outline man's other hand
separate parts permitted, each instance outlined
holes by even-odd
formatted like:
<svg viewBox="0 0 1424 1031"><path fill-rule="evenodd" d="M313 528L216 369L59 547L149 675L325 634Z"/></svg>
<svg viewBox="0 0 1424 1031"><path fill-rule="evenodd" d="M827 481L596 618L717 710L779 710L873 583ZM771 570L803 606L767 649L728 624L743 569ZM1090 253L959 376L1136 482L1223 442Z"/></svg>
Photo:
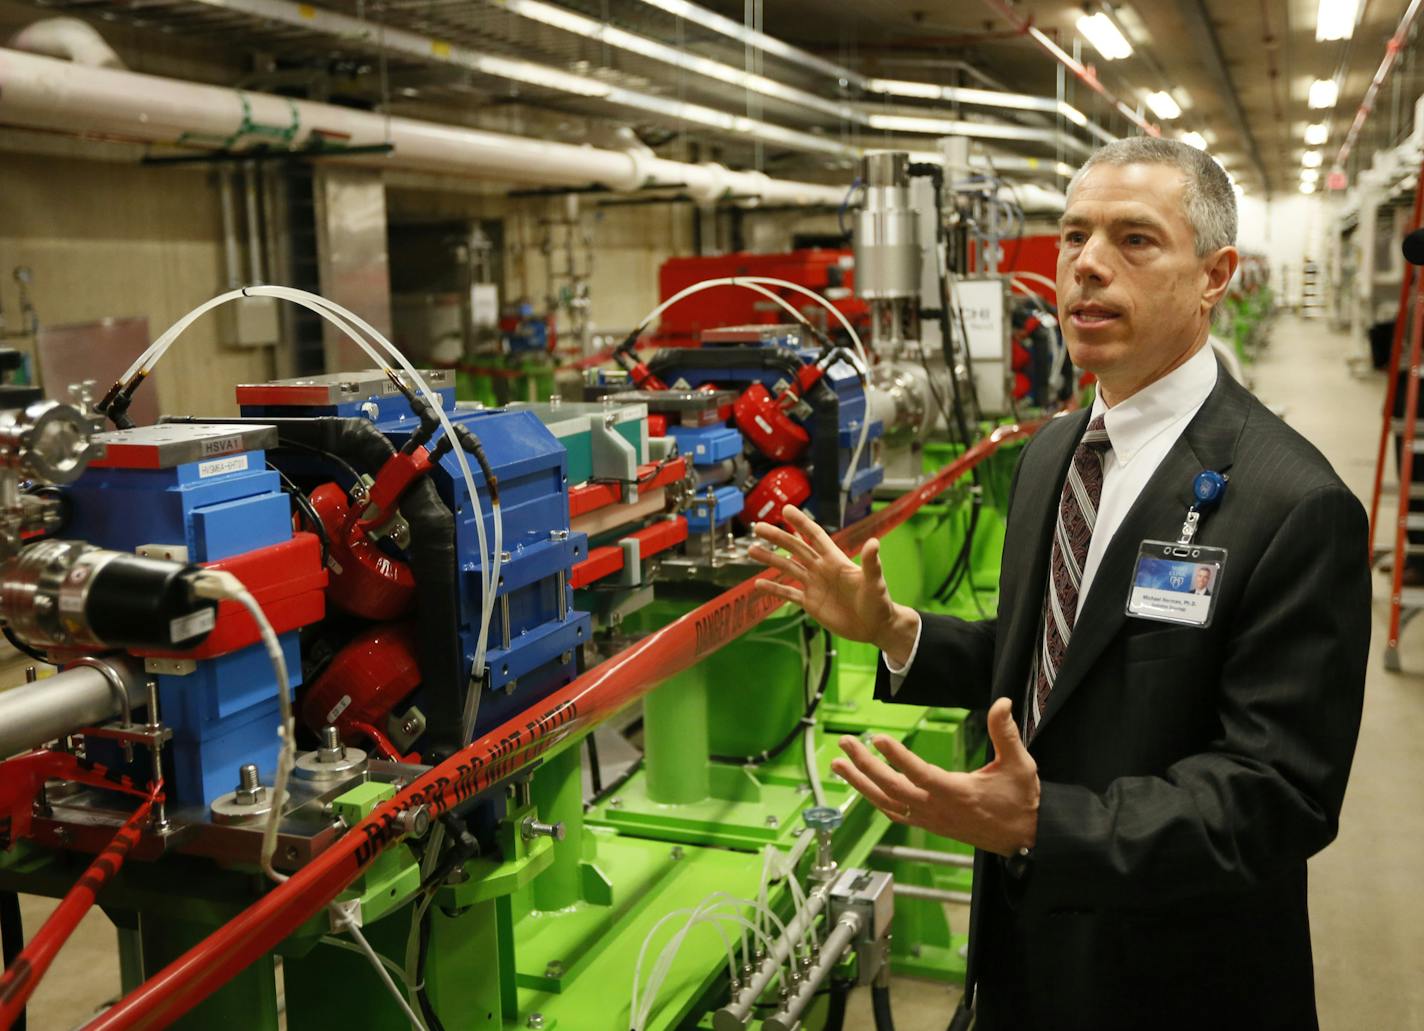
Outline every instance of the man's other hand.
<svg viewBox="0 0 1424 1031"><path fill-rule="evenodd" d="M841 736L839 743L849 758L835 758L831 768L894 822L913 825L1006 857L1035 843L1040 789L1035 762L1023 745L1008 699L1001 698L990 708L987 723L996 758L973 773L950 772L921 759L895 739L878 734L872 742L888 763L877 758L855 737Z"/></svg>
<svg viewBox="0 0 1424 1031"><path fill-rule="evenodd" d="M818 524L798 508L787 505L782 514L793 533L760 521L754 528L755 535L769 545L785 550L784 555L755 544L748 552L751 557L784 573L787 580L758 579L754 589L800 605L815 621L843 639L876 644L895 666L903 666L909 657L919 632L919 615L906 606L896 604L891 597L879 561L879 540L871 539L862 550L862 566L857 566Z"/></svg>

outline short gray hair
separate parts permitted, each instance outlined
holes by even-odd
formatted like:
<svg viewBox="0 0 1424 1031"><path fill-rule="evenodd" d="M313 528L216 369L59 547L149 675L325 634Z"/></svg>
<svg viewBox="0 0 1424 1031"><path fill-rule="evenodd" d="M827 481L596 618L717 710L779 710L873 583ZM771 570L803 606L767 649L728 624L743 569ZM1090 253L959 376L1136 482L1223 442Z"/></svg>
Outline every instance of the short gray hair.
<svg viewBox="0 0 1424 1031"><path fill-rule="evenodd" d="M1133 164L1154 164L1170 166L1182 172L1185 181L1183 193L1184 213L1194 232L1196 253L1200 257L1235 243L1238 225L1236 197L1230 180L1221 166L1206 153L1182 142L1143 136L1117 140L1100 148L1090 156L1071 180L1068 190L1070 196L1088 171L1099 165L1123 166Z"/></svg>

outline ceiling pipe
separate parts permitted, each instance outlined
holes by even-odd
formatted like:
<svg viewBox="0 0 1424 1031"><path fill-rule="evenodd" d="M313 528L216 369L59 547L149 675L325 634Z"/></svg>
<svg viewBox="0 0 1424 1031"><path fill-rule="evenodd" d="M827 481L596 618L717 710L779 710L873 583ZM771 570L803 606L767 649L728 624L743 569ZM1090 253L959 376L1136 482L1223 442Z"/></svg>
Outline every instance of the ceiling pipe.
<svg viewBox="0 0 1424 1031"><path fill-rule="evenodd" d="M1160 129L1118 98L1099 81L1094 71L1075 59L1052 41L1049 37L1031 23L1031 19L1019 16L1008 0L983 0L987 5L1007 20L1021 32L1029 36L1076 77L1107 100L1128 120L1150 136L1160 136Z"/></svg>
<svg viewBox="0 0 1424 1031"><path fill-rule="evenodd" d="M1343 171L1348 157L1366 121L1373 109L1375 98L1380 88L1388 77L1403 48L1410 29L1421 7L1421 0L1412 0L1404 13L1394 34L1387 43L1384 57L1369 85L1333 164L1332 171Z"/></svg>
<svg viewBox="0 0 1424 1031"><path fill-rule="evenodd" d="M828 135L814 134L688 102L615 86L591 76L574 74L551 66L484 53L449 41L290 0L194 0L199 3L381 49L542 88L553 89L796 150L846 158L860 157L861 149ZM870 92L999 108L1052 111L1103 139L1114 139L1071 106L1049 98L881 79L861 80L862 87ZM934 134L954 132L975 138L1032 140L1053 147L1088 151L1072 134L1018 129L1009 123L952 122L942 117L923 119L927 127L916 129L911 121L900 125L901 130ZM538 10L541 21L572 33L599 24L535 0L502 0L511 13L526 16ZM665 61L667 46L619 30L605 29L597 38L611 45L633 48L644 56ZM880 108L858 103L836 105L836 114L858 127L879 129ZM758 76L747 76L736 84L789 103L803 92ZM688 56L687 60L724 69L717 75L700 66L700 73L726 83L745 73L710 60ZM640 40L650 47L638 50L632 40Z"/></svg>
<svg viewBox="0 0 1424 1031"><path fill-rule="evenodd" d="M642 0L652 6L688 20L749 46L819 73L836 78L842 87L874 94L965 103L1001 108L1045 111L1065 117L1104 143L1118 138L1065 102L1004 91L963 61L952 62L974 76L997 88L987 90L946 87L931 83L915 82L866 76L683 0ZM753 80L770 81L721 64L717 73L709 69L718 63L698 56L670 60L653 52L652 47L668 50L667 46L615 29L590 30L585 24L591 21L539 0L492 0L512 12L651 57L704 73L718 79L761 91ZM811 107L827 108L829 102L816 98L814 103L803 103L804 92L774 83L770 96ZM862 104L839 105L834 113L861 125L875 111ZM1014 29L1001 33L986 33L974 38L1012 38L1026 31L1016 23ZM1115 100L1122 112L1155 136L1155 130L1142 121L1135 112ZM1063 54L1082 75L1092 74ZM1109 98L1114 99L1094 80L1089 84ZM229 0L203 0L226 5ZM902 53L904 48L889 47L894 53ZM700 62L696 69L689 62Z"/></svg>
<svg viewBox="0 0 1424 1031"><path fill-rule="evenodd" d="M400 54L542 89L549 89L731 134L748 137L785 148L848 158L859 157L859 150L828 135L819 135L669 97L618 86L593 76L574 73L545 64L481 51L458 43L291 0L195 0L207 6L332 37L379 51Z"/></svg>
<svg viewBox="0 0 1424 1031"><path fill-rule="evenodd" d="M56 17L37 21L16 33L8 43L15 49L46 56L68 60L80 65L121 69L125 67L121 59L93 26L77 18L67 17Z"/></svg>
<svg viewBox="0 0 1424 1031"><path fill-rule="evenodd" d="M623 193L657 185L677 186L699 203L710 204L729 198L745 203L804 205L840 204L845 187L774 179L760 172L734 171L714 163L696 164L668 160L634 150L612 150L554 142L385 115L326 104L116 70L88 68L8 49L0 49L0 121L9 125L150 143L238 150L260 144L294 150L390 144L394 151L384 154L353 154L340 160L367 166L541 185L602 185Z"/></svg>

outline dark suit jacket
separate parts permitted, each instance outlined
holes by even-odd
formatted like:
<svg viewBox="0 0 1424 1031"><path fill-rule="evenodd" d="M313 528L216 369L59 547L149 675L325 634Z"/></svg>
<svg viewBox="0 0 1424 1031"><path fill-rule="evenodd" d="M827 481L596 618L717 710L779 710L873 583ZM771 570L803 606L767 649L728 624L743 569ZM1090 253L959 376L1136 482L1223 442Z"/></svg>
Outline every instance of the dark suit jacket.
<svg viewBox="0 0 1424 1031"><path fill-rule="evenodd" d="M1358 732L1371 623L1366 519L1361 506L1315 449L1224 374L1117 530L1091 586L1030 750L1038 765L1042 788L1036 848L1026 873L1016 877L996 855L976 855L969 976L982 1029L1316 1028L1305 861L1333 839ZM1031 654L1041 630L1050 541L1067 466L1089 416L1082 411L1050 422L1021 455L1010 500L997 618L980 622L925 615L919 654L893 701L978 708L1007 695L1022 726ZM1209 628L1188 628L1126 617L1125 604L1139 545L1145 539L1176 540L1191 497L1192 478L1204 468L1230 474L1220 506L1203 517L1197 541L1230 552L1214 587L1216 610ZM888 676L881 663L877 696L890 701Z"/></svg>

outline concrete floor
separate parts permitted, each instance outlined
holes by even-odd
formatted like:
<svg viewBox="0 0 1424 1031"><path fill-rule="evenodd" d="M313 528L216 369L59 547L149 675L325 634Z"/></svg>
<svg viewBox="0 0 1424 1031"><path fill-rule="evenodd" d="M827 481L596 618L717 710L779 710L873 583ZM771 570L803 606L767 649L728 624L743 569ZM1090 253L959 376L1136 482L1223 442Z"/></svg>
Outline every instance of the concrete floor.
<svg viewBox="0 0 1424 1031"><path fill-rule="evenodd" d="M1424 647L1424 625L1408 630L1400 646L1405 674L1386 674L1381 661L1388 616L1387 606L1377 605L1363 727L1338 841L1311 863L1312 922L1315 945L1318 1001L1323 1031L1424 1029L1424 894L1420 890L1420 857L1424 852ZM1383 376L1352 377L1346 361L1363 349L1317 323L1286 316L1276 322L1270 348L1252 370L1255 391L1322 450L1349 485L1368 502L1384 387ZM119 991L113 931L104 917L92 913L58 960L34 998L29 1026L37 1031L58 1031L78 1024ZM959 991L940 985L901 977L894 983L895 1020L900 1031L944 1031ZM871 1028L868 992L854 992L846 1027ZM44 900L26 899L26 926L36 927L52 905ZM957 928L963 926L963 911L950 914Z"/></svg>

